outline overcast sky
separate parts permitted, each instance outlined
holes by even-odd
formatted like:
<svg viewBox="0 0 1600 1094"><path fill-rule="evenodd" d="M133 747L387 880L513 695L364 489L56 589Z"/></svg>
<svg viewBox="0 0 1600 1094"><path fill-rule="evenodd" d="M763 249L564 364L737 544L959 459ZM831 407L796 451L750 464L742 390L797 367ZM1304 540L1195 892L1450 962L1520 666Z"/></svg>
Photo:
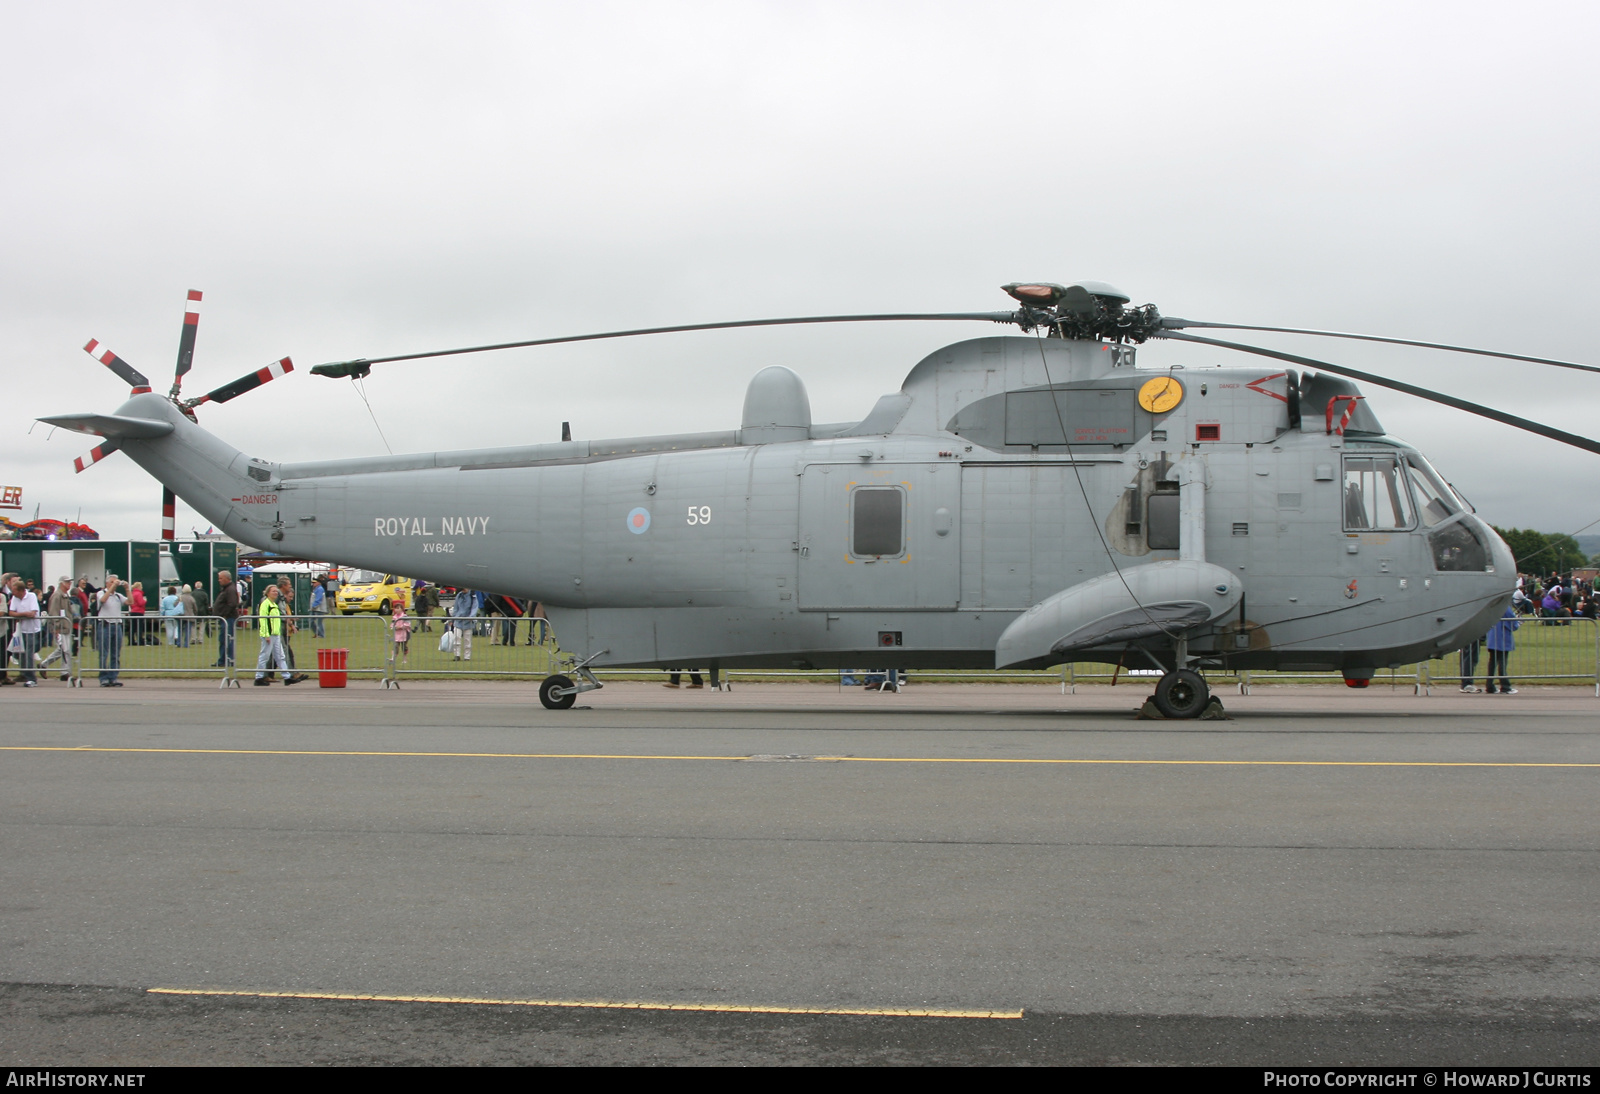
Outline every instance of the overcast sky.
<svg viewBox="0 0 1600 1094"><path fill-rule="evenodd" d="M92 441L31 423L39 414L115 409L127 391L79 348L95 336L166 388L188 288L205 291L192 395L288 354L300 370L226 406L201 408L202 425L269 460L382 454L385 445L352 385L305 372L320 361L623 327L825 312L1004 309L1003 281L1102 279L1176 316L1365 331L1596 362L1597 220L1596 6L1577 4L607 4L43 4L6 1L0 79L0 484L24 486L27 513L88 521L109 537L155 538L161 488L121 455L77 477L70 464ZM787 363L807 381L816 421L855 420L939 344L995 329L907 324L684 335L380 367L365 389L395 452L554 441L565 419L581 439L737 427L746 380L766 364ZM1493 523L1570 532L1600 516L1597 457L1377 388L1369 401L1390 432L1417 443ZM1600 377L1414 350L1283 339L1272 344L1448 391L1590 436L1600 435ZM1218 353L1151 345L1140 362L1234 363ZM205 523L180 504L179 534Z"/></svg>

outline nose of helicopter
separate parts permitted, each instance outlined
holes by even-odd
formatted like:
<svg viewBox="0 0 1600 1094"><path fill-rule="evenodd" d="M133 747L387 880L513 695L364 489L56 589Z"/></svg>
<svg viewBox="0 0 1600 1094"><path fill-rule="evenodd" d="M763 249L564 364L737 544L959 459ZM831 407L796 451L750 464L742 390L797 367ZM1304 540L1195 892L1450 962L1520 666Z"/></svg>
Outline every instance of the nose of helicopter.
<svg viewBox="0 0 1600 1094"><path fill-rule="evenodd" d="M1515 556L1506 542L1489 524L1470 516L1479 525L1481 533L1488 541L1491 565L1497 575L1505 575L1506 592L1508 596L1515 585L1517 576Z"/></svg>

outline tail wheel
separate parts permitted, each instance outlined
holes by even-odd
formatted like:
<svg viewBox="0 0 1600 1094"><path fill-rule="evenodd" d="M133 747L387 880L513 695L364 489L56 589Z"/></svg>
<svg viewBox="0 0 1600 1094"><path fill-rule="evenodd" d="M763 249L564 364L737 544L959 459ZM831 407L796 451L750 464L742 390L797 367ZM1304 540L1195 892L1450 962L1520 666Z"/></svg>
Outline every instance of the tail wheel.
<svg viewBox="0 0 1600 1094"><path fill-rule="evenodd" d="M539 690L539 698L545 708L555 710L569 709L574 705L577 693L572 691L573 683L569 678L561 675L553 675L542 681ZM558 696L554 693L559 689L567 691L567 694Z"/></svg>
<svg viewBox="0 0 1600 1094"><path fill-rule="evenodd" d="M1197 717L1203 712L1210 698L1209 687L1199 673L1185 668L1164 675L1158 683L1153 700L1156 706L1165 717L1173 719L1189 719Z"/></svg>

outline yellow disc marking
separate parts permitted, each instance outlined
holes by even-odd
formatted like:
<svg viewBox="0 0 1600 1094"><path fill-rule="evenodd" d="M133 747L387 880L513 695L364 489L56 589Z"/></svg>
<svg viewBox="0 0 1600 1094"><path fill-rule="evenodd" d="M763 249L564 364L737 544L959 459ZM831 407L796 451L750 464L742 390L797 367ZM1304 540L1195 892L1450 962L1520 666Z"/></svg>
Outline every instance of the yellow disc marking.
<svg viewBox="0 0 1600 1094"><path fill-rule="evenodd" d="M1184 390L1180 382L1169 375L1148 380L1139 390L1138 401L1141 407L1150 413L1163 413L1173 409L1183 400Z"/></svg>

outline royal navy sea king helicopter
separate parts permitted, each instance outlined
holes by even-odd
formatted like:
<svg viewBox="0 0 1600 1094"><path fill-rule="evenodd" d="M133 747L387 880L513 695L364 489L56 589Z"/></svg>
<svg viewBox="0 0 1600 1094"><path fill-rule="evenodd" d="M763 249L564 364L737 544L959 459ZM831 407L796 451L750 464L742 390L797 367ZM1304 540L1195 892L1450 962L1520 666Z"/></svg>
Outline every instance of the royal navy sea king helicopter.
<svg viewBox="0 0 1600 1094"><path fill-rule="evenodd" d="M1166 717L1197 717L1210 701L1203 668L1336 670L1360 687L1379 669L1430 657L1481 636L1508 604L1517 575L1509 548L1414 447L1388 435L1352 379L1390 387L1599 453L1600 443L1438 392L1300 356L1184 332L1196 328L1260 330L1382 341L1598 371L1594 366L1405 339L1174 319L1100 282L1007 284L1018 308L999 312L800 317L613 332L317 365L312 373L360 378L382 362L675 331L828 322L935 320L1013 324L1024 334L961 341L932 352L856 423L814 424L802 379L786 367L766 367L750 381L738 430L325 461L281 461L245 454L195 423L197 406L228 400L293 369L288 357L198 398L182 399L201 294L191 292L176 380L167 396L98 342L85 347L134 389L114 414L69 414L40 420L106 438L79 470L118 447L225 533L249 545L541 601L576 667L541 684L546 707L569 708L601 667L1035 669L1074 660L1162 670L1153 701ZM1195 342L1270 358L1265 368L1136 368L1136 346L1155 338Z"/></svg>

